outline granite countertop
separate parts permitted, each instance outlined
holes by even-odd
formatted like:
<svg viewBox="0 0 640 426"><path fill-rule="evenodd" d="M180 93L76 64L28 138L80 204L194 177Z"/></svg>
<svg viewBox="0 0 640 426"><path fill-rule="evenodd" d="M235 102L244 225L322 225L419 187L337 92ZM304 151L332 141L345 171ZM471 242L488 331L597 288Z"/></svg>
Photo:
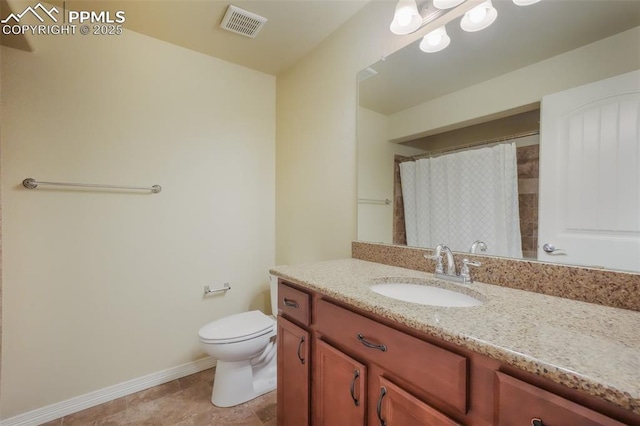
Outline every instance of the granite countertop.
<svg viewBox="0 0 640 426"><path fill-rule="evenodd" d="M269 270L272 274L333 298L421 331L529 372L534 373L571 388L579 390L640 414L640 312L609 307L476 282L466 286L434 279L432 274L355 259L343 259L290 266L278 266ZM467 293L471 292L484 301L483 306L458 308L427 306L391 299L368 290L371 284L383 281L388 277L428 280L435 285L447 288L458 288Z"/></svg>

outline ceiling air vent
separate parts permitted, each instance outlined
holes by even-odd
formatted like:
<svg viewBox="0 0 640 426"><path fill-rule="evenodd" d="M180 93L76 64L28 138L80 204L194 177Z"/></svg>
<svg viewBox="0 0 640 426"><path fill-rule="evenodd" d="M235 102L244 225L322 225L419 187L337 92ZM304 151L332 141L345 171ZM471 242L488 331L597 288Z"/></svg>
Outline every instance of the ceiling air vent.
<svg viewBox="0 0 640 426"><path fill-rule="evenodd" d="M254 38L266 23L267 19L263 17L247 11L232 5L229 5L226 13L221 23L220 27L229 31L249 37Z"/></svg>

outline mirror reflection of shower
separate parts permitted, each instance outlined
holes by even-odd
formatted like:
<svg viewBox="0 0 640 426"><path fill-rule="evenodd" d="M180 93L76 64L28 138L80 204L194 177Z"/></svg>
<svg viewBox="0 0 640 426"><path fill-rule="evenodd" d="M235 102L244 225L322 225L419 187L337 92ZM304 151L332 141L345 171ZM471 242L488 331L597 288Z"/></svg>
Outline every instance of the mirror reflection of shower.
<svg viewBox="0 0 640 426"><path fill-rule="evenodd" d="M444 242L454 251L468 251L478 240L482 241L487 254L522 258L522 242L520 228L518 194L518 177L515 142L484 145L439 155L430 154L400 162L400 188L402 194L407 245L421 247L433 247Z"/></svg>

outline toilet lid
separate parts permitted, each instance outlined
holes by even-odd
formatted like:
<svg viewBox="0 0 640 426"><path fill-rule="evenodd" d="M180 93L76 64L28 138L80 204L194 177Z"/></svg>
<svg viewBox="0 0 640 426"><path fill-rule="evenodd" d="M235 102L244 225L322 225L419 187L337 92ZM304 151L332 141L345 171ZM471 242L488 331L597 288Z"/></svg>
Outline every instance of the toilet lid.
<svg viewBox="0 0 640 426"><path fill-rule="evenodd" d="M260 311L256 310L232 315L216 320L207 324L200 329L198 333L200 338L207 341L223 341L232 339L235 340L240 338L263 333L273 328L275 324L274 320Z"/></svg>

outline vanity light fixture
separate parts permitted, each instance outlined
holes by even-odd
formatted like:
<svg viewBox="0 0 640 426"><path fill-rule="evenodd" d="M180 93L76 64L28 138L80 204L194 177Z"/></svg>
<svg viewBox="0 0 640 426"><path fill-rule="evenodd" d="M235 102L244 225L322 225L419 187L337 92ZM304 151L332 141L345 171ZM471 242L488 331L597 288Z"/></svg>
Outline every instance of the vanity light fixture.
<svg viewBox="0 0 640 426"><path fill-rule="evenodd" d="M487 0L474 8L465 13L461 21L461 27L464 31L471 32L479 31L488 27L497 19L497 10L492 6L491 0Z"/></svg>
<svg viewBox="0 0 640 426"><path fill-rule="evenodd" d="M433 0L433 6L439 9L449 9L457 6L464 2L466 0ZM517 1L521 1L523 0L519 0ZM536 1L538 0L534 0L532 1Z"/></svg>
<svg viewBox="0 0 640 426"><path fill-rule="evenodd" d="M513 3L519 6L527 6L538 2L541 0L513 0Z"/></svg>
<svg viewBox="0 0 640 426"><path fill-rule="evenodd" d="M431 32L424 36L419 46L422 51L428 53L432 53L440 51L446 48L450 43L450 38L447 34L445 26L442 26L437 29Z"/></svg>
<svg viewBox="0 0 640 426"><path fill-rule="evenodd" d="M409 34L446 13L445 10L458 6L467 0L432 0L431 6L424 8L425 16L421 15L418 9L417 0L398 0L393 19L390 25L390 29L394 34L401 35ZM491 25L496 19L498 14L491 0L486 0L466 12L460 23L462 30L469 32L481 31ZM419 45L421 50L428 53L437 52L446 48L451 43L444 24L443 26L425 35ZM542 0L512 0L517 6L526 6L536 3Z"/></svg>
<svg viewBox="0 0 640 426"><path fill-rule="evenodd" d="M401 35L409 34L415 31L421 27L423 22L423 19L418 10L416 0L399 0L395 10L394 17L390 25L390 29L394 34Z"/></svg>

